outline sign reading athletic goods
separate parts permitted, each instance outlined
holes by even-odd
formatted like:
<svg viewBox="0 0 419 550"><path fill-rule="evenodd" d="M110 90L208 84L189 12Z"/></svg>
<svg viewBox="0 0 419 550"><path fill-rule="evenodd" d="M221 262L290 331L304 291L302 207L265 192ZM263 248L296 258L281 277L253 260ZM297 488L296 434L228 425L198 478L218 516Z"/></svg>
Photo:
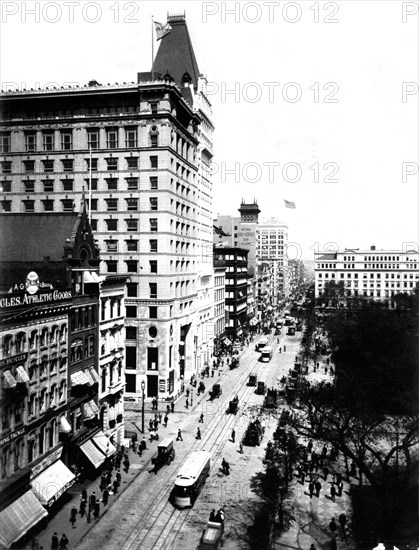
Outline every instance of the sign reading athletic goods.
<svg viewBox="0 0 419 550"><path fill-rule="evenodd" d="M40 304L38 303L56 302L71 299L72 297L72 290L67 290L59 291L59 289L47 292L41 292L32 295L28 294L12 295L4 295L0 299L0 308L10 308L29 305Z"/></svg>

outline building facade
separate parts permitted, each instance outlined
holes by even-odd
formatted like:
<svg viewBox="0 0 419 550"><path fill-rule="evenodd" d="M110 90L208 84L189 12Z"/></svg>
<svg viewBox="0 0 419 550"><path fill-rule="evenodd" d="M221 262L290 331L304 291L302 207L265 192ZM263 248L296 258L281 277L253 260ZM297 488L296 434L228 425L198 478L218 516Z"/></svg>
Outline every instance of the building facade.
<svg viewBox="0 0 419 550"><path fill-rule="evenodd" d="M371 246L370 250L348 249L331 253L315 253L315 298L320 297L324 291L326 283L332 281L344 283L346 297L355 297L359 296L379 300L390 300L396 294L405 293L412 294L415 290L419 282L419 255L417 250L377 250L375 246Z"/></svg>
<svg viewBox="0 0 419 550"><path fill-rule="evenodd" d="M260 219L258 230L258 258L262 261L270 263L273 277L272 286L272 296L274 305L280 304L281 300L289 293L287 248L288 240L288 226L276 218Z"/></svg>
<svg viewBox="0 0 419 550"><path fill-rule="evenodd" d="M137 83L117 85L101 85L94 81L83 87L2 94L2 127L0 135L0 158L2 194L1 206L4 213L31 212L70 212L79 206L84 191L89 198L91 224L101 250L100 272L106 274L116 274L130 277L129 293L126 298L126 326L136 330L135 356L126 357L127 396L141 398L141 381L146 382L146 396L172 400L181 389L183 379L196 371L198 355L204 362L212 355L212 308L201 296L211 295L213 286L212 257L212 189L210 179L212 140L211 106L206 96L206 80L199 72L184 16L173 16L168 19L173 30L160 43L152 72L138 73ZM209 260L203 266L202 257Z"/></svg>

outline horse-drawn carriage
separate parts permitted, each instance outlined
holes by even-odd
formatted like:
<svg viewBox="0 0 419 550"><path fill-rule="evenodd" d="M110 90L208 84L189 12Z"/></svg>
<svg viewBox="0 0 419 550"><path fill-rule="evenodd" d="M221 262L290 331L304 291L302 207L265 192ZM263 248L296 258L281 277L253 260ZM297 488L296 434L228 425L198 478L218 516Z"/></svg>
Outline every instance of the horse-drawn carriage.
<svg viewBox="0 0 419 550"><path fill-rule="evenodd" d="M223 394L222 393L221 385L217 383L215 384L214 384L211 391L210 392L210 398L212 399L216 399L214 398L219 397Z"/></svg>

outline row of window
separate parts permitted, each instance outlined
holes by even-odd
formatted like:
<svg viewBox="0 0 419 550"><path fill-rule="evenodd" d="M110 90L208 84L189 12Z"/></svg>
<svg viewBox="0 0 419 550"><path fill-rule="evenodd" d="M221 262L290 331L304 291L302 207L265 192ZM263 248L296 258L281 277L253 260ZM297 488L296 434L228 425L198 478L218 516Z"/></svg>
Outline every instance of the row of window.
<svg viewBox="0 0 419 550"><path fill-rule="evenodd" d="M38 331L38 329L33 330L29 335L28 341L26 332L20 332L14 335L7 333L3 335L2 340L3 355L6 356L13 355L30 350L37 350L39 346L43 347L46 346L53 345L59 342L65 342L67 337L67 324L62 324L61 326L55 325L50 329L46 327Z"/></svg>
<svg viewBox="0 0 419 550"><path fill-rule="evenodd" d="M42 166L42 172L50 173L55 172L74 172L74 159L63 158L65 159L59 159L62 165L59 170L54 170L54 159L41 160ZM118 157L110 157L104 159L107 171L118 171L119 161ZM36 161L34 160L22 160L25 173L35 173ZM126 157L128 171L129 170L138 170L138 157ZM86 171L98 171L98 159L96 158L91 160L88 158L85 160L87 164ZM8 174L12 173L12 161L1 161L2 174ZM153 155L149 157L149 166L146 168L154 169L158 169L158 156ZM84 169L82 173L86 173ZM21 172L21 169L16 172Z"/></svg>
<svg viewBox="0 0 419 550"><path fill-rule="evenodd" d="M29 367L28 375L29 375L30 384L34 384L58 373L58 366L60 371L64 371L67 367L67 350L61 350L60 357L54 355L49 360L47 356L42 356L39 361L39 363L36 361L32 361Z"/></svg>
<svg viewBox="0 0 419 550"><path fill-rule="evenodd" d="M41 179L42 189L38 188L35 180L27 180L23 181L24 189L25 193L59 192L66 191L74 191L74 179L61 179L60 182L50 179ZM138 190L139 182L139 177L128 177L124 179L127 186L126 189L119 189L124 191L125 190L134 191ZM107 186L107 190L118 190L118 185L120 184L118 178L112 177L104 178ZM87 188L97 192L98 188L98 179L94 178L84 180ZM1 191L5 193L12 192L12 182L8 180L0 183L1 187ZM158 189L158 177L149 177L150 189Z"/></svg>
<svg viewBox="0 0 419 550"><path fill-rule="evenodd" d="M73 149L73 129L67 129L59 131L58 142L54 130L41 131L42 139L38 139L38 131L25 131L25 152L44 151L54 151L59 149L65 151L69 151ZM106 137L106 149L117 149L121 147L130 148L136 148L138 145L138 138L137 127L125 127L123 141L120 137L118 128L112 128L104 128ZM87 148L96 150L101 148L100 139L100 130L98 129L87 129ZM11 132L2 132L0 135L0 153L7 153L11 152ZM159 136L156 126L156 130L149 134L149 146L153 147L157 147L159 142Z"/></svg>
<svg viewBox="0 0 419 550"><path fill-rule="evenodd" d="M77 362L87 358L95 356L95 335L90 335L83 339L78 339L72 342L71 346L70 355L70 363L73 364Z"/></svg>
<svg viewBox="0 0 419 550"><path fill-rule="evenodd" d="M384 273L382 278L390 279L388 278L394 279L394 278L398 279L402 278L400 274L386 273L384 278ZM381 273L370 273L370 279L381 279ZM353 277L351 273L341 273L339 278L343 279L345 277L349 279ZM403 278L405 279L409 278L412 279L414 278L413 274L404 274ZM368 278L368 273L363 273L362 276L363 280ZM353 276L354 279L358 279L358 273L354 273ZM330 278L337 278L336 276L337 274L332 273ZM318 272L318 278L322 278L323 274ZM329 278L329 273L324 273L325 278ZM419 274L415 276L419 279Z"/></svg>

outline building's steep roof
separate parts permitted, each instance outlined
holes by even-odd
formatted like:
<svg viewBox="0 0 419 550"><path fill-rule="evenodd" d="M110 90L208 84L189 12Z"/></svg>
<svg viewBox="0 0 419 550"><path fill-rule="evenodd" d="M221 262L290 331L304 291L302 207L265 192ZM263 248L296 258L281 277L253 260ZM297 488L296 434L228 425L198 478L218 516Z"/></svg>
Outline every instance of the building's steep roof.
<svg viewBox="0 0 419 550"><path fill-rule="evenodd" d="M198 87L198 79L200 75L197 63L185 19L184 15L169 15L168 22L172 29L171 32L161 39L160 47L155 58L153 69L156 74L164 75L169 74L180 88L184 88L184 81L188 79L196 91Z"/></svg>
<svg viewBox="0 0 419 550"><path fill-rule="evenodd" d="M2 237L2 250L0 261L29 262L36 262L48 257L50 261L60 261L63 257L66 240L70 238L74 230L78 216L77 211L68 213L57 213L5 214L0 216L0 225Z"/></svg>
<svg viewBox="0 0 419 550"><path fill-rule="evenodd" d="M316 257L316 259L317 261L322 260L336 260L337 258L337 254L335 253L327 253Z"/></svg>

